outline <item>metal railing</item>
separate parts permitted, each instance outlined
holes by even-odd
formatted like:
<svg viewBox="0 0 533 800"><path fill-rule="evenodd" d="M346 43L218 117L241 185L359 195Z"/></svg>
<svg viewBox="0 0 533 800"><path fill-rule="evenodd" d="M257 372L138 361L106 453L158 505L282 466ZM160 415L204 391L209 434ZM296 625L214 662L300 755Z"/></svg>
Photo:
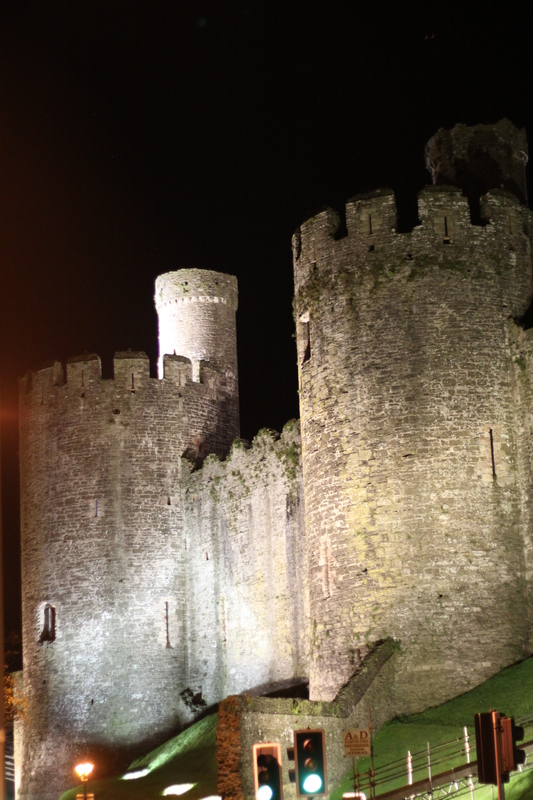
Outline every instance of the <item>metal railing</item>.
<svg viewBox="0 0 533 800"><path fill-rule="evenodd" d="M408 751L406 757L394 760L374 769L354 776L354 788L360 797L373 798L380 800L440 800L446 798L475 800L477 791L482 788L486 788L486 784L479 784L477 780L477 761L471 759L471 745L467 727L465 725L462 736L431 747L429 742L424 750L412 753ZM518 767L518 772L526 772L533 769L533 739L519 746L526 751L526 763ZM517 720L523 728L533 727L533 716ZM394 787L402 778L406 781L399 787ZM451 764L448 769L444 770L443 766Z"/></svg>

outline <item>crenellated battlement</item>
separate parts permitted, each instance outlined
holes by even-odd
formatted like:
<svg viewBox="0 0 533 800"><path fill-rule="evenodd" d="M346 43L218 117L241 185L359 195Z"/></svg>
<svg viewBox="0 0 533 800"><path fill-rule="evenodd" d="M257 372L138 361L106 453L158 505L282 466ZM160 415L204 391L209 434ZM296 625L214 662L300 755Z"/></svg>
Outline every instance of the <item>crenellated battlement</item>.
<svg viewBox="0 0 533 800"><path fill-rule="evenodd" d="M134 391L141 390L147 383L150 379L150 364L148 356L143 351L122 351L116 353L114 357L114 379L117 386Z"/></svg>
<svg viewBox="0 0 533 800"><path fill-rule="evenodd" d="M43 406L49 398L65 395L86 399L97 389L111 395L140 394L150 389L161 394L169 387L185 392L190 388L197 396L203 394L213 399L221 398L234 391L233 380L228 381L227 377L212 367L208 361L194 362L184 356L164 355L164 378L151 378L149 357L144 352L122 351L116 353L114 359L114 378L102 379L101 359L95 354L77 356L69 359L66 365L66 379L64 367L59 361L47 363L42 368L28 373L21 381L21 396L25 402L33 402Z"/></svg>
<svg viewBox="0 0 533 800"><path fill-rule="evenodd" d="M304 306L310 295L317 294L313 287L326 276L351 272L361 280L367 275L374 279L376 270L413 279L412 264L421 257L445 268L451 259L478 257L484 252L490 266L493 249L505 249L524 254L527 246L527 234L531 226L531 211L507 191L495 189L480 199L485 225L472 224L468 200L456 186L440 185L425 187L418 195L418 215L421 223L408 233L399 233L396 226L397 212L394 194L389 188L353 197L346 205L347 237L336 238L341 223L337 212L329 208L303 223L293 238L295 289L298 315L306 312ZM520 267L529 274L529 262L517 265L516 258L509 258L509 271L514 273Z"/></svg>

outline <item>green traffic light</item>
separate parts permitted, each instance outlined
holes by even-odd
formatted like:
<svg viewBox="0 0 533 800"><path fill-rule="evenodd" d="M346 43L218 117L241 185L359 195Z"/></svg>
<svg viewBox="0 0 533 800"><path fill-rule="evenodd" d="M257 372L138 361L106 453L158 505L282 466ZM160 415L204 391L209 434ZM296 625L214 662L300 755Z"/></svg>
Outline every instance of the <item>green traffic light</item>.
<svg viewBox="0 0 533 800"><path fill-rule="evenodd" d="M326 761L324 730L320 729L307 729L294 732L294 750L296 773L296 791L297 797L324 796L327 792Z"/></svg>
<svg viewBox="0 0 533 800"><path fill-rule="evenodd" d="M322 780L319 775L315 774L311 774L304 779L303 786L303 790L311 794L318 792L322 787Z"/></svg>

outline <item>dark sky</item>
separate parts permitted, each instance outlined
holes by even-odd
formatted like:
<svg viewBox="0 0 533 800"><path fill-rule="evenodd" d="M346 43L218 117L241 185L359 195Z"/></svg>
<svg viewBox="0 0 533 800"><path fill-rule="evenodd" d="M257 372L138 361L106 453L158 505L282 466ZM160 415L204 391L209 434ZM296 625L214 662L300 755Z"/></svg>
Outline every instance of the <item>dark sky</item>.
<svg viewBox="0 0 533 800"><path fill-rule="evenodd" d="M240 292L238 319L242 435L249 439L264 425L280 430L286 420L298 415L292 316L291 235L300 222L326 203L340 208L352 194L385 185L395 188L404 229L416 222L416 192L428 181L423 162L424 143L439 127L495 121L504 116L533 133L531 104L532 48L523 18L507 3L490 17L484 4L427 4L422 16L408 10L416 4L255 0L125 0L68 0L64 2L4 0L0 24L1 125L0 334L7 626L19 625L16 379L45 362L89 351L101 354L105 377L110 377L113 351L140 348L150 355L154 375L157 344L152 282L160 272L191 266L230 272L238 276Z"/></svg>

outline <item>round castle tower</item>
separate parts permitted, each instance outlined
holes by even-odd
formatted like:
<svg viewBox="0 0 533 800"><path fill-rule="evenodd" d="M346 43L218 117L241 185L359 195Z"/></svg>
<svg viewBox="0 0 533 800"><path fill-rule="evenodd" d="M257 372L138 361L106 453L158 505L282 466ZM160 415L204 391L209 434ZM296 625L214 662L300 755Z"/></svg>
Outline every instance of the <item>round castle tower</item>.
<svg viewBox="0 0 533 800"><path fill-rule="evenodd" d="M212 367L232 377L237 382L237 357L235 315L238 302L237 281L235 277L217 272L197 269L184 269L163 274L156 279L155 301L158 314L159 328L159 378L163 377L163 354L185 355L194 365L205 359Z"/></svg>
<svg viewBox="0 0 533 800"><path fill-rule="evenodd" d="M519 139L524 153L526 137L507 122L482 131L490 142L511 130L511 143L491 149L492 162L504 155L493 171L498 183L487 182L480 207L484 225L473 225L463 187L436 184L419 195L419 225L411 233L397 234L394 194L387 189L355 197L346 205L347 237L336 237L339 216L330 209L302 224L293 241L306 526L312 629L311 699L333 699L377 641L390 636L401 644L396 659L396 686L388 687L399 712L407 713L459 694L530 652L526 597L532 571L523 554L531 550L531 470L527 440L531 427L512 341L522 332L512 320L523 315L531 299L530 213L515 196L499 188L501 175L509 173L507 156ZM431 159L445 141L449 165L466 157L454 152L455 143L474 139L475 130L443 132L429 144ZM512 159L513 182L524 189L524 157L520 172Z"/></svg>
<svg viewBox="0 0 533 800"><path fill-rule="evenodd" d="M223 285L220 295L204 293L202 301L180 304L186 310L181 322L173 316L175 329L187 343L187 350L171 339L170 355L164 357L161 379L151 379L145 353L124 352L116 354L114 380L102 380L98 356L86 356L68 361L66 379L58 362L26 377L21 383L21 470L24 690L28 701L28 717L23 726L21 800L54 800L75 781L72 771L79 758L93 760L101 776L124 769L132 759L172 735L189 716L179 692L188 687L196 694L202 687L188 684L186 560L187 543L182 532L181 485L182 456L200 460L210 451L224 457L239 434L235 335L236 279L209 271L205 284ZM160 277L157 292L158 309L171 295L160 286L190 282L201 288L201 271L187 270ZM204 298L223 297L227 302L214 303Z"/></svg>

